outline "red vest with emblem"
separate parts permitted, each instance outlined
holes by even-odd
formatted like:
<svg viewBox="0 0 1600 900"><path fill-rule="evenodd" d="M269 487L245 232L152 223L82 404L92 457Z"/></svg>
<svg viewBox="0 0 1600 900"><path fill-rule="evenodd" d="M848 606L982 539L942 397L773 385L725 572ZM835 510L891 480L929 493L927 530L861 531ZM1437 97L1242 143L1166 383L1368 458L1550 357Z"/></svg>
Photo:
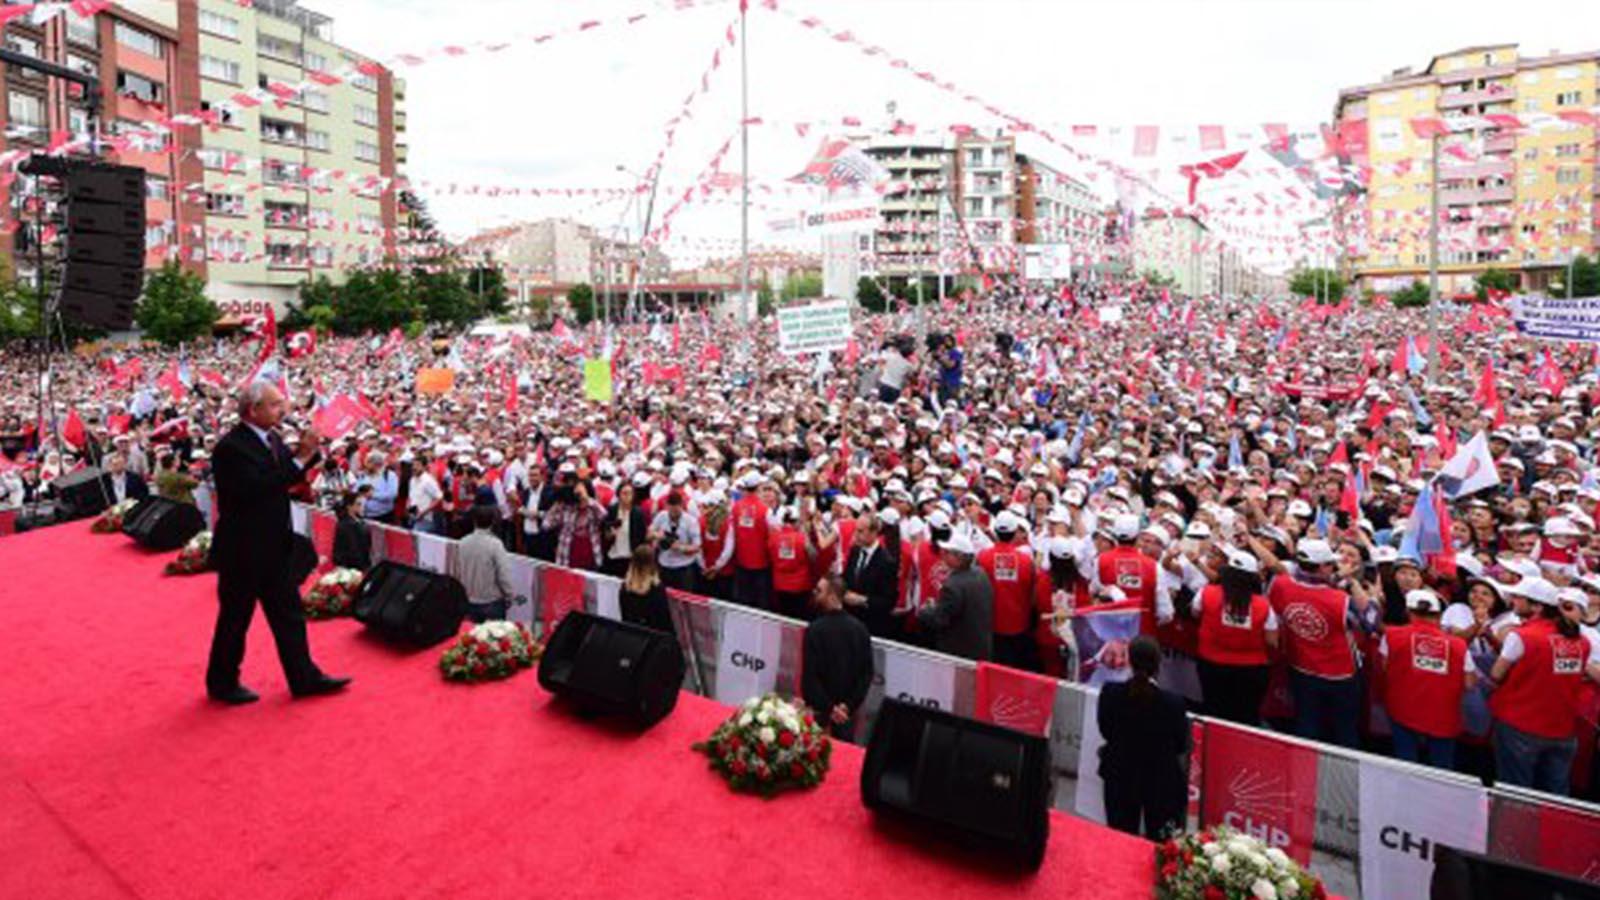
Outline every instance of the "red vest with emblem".
<svg viewBox="0 0 1600 900"><path fill-rule="evenodd" d="M703 565L706 577L719 577L724 573L710 569L721 557L727 542L732 537L731 516L723 521L722 529L715 535L709 529L709 517L701 519L701 550Z"/></svg>
<svg viewBox="0 0 1600 900"><path fill-rule="evenodd" d="M1102 585L1119 587L1129 600L1138 599L1142 607L1140 630L1141 634L1154 635L1156 631L1155 597L1157 582L1156 562L1130 546L1119 546L1098 555L1098 576Z"/></svg>
<svg viewBox="0 0 1600 900"><path fill-rule="evenodd" d="M1576 729L1576 712L1589 652L1587 641L1581 636L1566 638L1559 634L1553 621L1540 618L1515 630L1523 645L1523 655L1511 666L1504 683L1490 695L1490 709L1494 717L1519 730L1542 738L1563 739L1572 737Z"/></svg>
<svg viewBox="0 0 1600 900"><path fill-rule="evenodd" d="M1014 635L1027 633L1032 618L1034 570L1031 558L1011 545L994 545L980 552L975 562L988 575L993 591L993 630L996 635Z"/></svg>
<svg viewBox="0 0 1600 900"><path fill-rule="evenodd" d="M806 537L796 526L786 525L771 535L772 582L774 591L793 593L809 591L813 585L810 563L806 550Z"/></svg>
<svg viewBox="0 0 1600 900"><path fill-rule="evenodd" d="M733 560L739 568L754 570L767 569L771 563L769 556L768 539L767 508L758 497L751 495L741 498L733 507L731 513L735 546Z"/></svg>
<svg viewBox="0 0 1600 900"><path fill-rule="evenodd" d="M1303 673L1327 679L1350 678L1355 674L1355 658L1345 620L1349 598L1345 592L1331 587L1300 582L1286 575L1275 579L1267 597L1279 619L1288 665Z"/></svg>
<svg viewBox="0 0 1600 900"><path fill-rule="evenodd" d="M1385 686L1386 705L1391 719L1405 727L1432 737L1454 739L1460 732L1463 725L1461 703L1465 688L1466 643L1462 638L1444 632L1437 623L1420 622L1409 625L1389 628L1384 633L1387 650Z"/></svg>
<svg viewBox="0 0 1600 900"><path fill-rule="evenodd" d="M1200 659L1219 665L1236 666L1265 666L1268 662L1266 639L1266 624L1271 609L1266 599L1260 596L1252 597L1247 614L1240 620L1228 614L1223 590L1220 585L1209 585L1201 591L1201 609L1198 627L1198 655Z"/></svg>
<svg viewBox="0 0 1600 900"><path fill-rule="evenodd" d="M940 589L949 572L940 552L931 541L918 541L914 546L911 563L915 567L917 586L911 605L916 608L932 604L937 600Z"/></svg>

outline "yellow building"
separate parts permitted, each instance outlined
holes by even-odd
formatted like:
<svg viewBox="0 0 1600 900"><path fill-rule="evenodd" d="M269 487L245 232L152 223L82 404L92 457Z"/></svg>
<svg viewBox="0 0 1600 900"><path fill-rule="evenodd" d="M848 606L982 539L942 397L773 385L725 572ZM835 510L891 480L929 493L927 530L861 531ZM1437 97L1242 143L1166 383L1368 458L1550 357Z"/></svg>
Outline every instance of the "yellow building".
<svg viewBox="0 0 1600 900"><path fill-rule="evenodd" d="M1341 90L1335 112L1334 140L1343 161L1367 175L1367 192L1343 199L1336 219L1349 253L1346 264L1359 286L1382 292L1428 277L1432 137L1418 134L1414 120L1441 120L1450 133L1440 138L1440 290L1445 297L1472 291L1474 277L1491 267L1520 273L1523 289L1545 290L1562 281L1567 261L1575 254L1596 254L1597 184L1594 109L1600 98L1600 51L1523 56L1515 43L1467 48L1435 57L1421 73L1401 68L1378 83Z"/></svg>

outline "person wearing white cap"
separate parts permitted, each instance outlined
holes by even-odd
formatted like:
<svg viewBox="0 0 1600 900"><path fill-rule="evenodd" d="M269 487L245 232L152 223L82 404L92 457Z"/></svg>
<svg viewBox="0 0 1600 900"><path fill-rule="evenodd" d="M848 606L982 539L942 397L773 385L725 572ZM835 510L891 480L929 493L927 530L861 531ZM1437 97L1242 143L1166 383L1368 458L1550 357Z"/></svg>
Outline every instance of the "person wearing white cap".
<svg viewBox="0 0 1600 900"><path fill-rule="evenodd" d="M1079 568L1083 539L1065 536L1057 536L1049 539L1041 558L1046 569L1035 573L1035 605L1038 615L1035 637L1040 660L1045 673L1053 677L1076 676L1076 643L1068 620L1075 610L1092 604L1091 586Z"/></svg>
<svg viewBox="0 0 1600 900"><path fill-rule="evenodd" d="M1533 618L1507 635L1489 676L1497 686L1489 701L1494 722L1492 739L1499 782L1565 795L1569 791L1570 771L1577 746L1576 729L1583 678L1600 681L1600 667L1595 658L1595 648L1581 635L1577 621L1584 607L1581 590L1566 596L1547 580L1535 578L1523 580L1510 589L1532 600L1538 608Z"/></svg>
<svg viewBox="0 0 1600 900"><path fill-rule="evenodd" d="M1259 725L1261 704L1267 690L1269 675L1269 653L1278 647L1278 616L1261 593L1260 564L1253 554L1227 546L1216 583L1205 586L1193 599L1193 611L1198 619L1198 668L1205 714L1250 726Z"/></svg>
<svg viewBox="0 0 1600 900"><path fill-rule="evenodd" d="M1462 699L1477 681L1466 640L1443 630L1440 623L1442 604L1435 591L1421 588L1408 591L1404 598L1410 618L1409 624L1389 627L1379 642L1379 655L1382 662L1386 704L1391 719L1395 757L1448 770L1454 766L1456 740L1463 730Z"/></svg>
<svg viewBox="0 0 1600 900"><path fill-rule="evenodd" d="M702 495L700 520L701 528L700 560L701 574L701 591L707 596L723 600L732 600L732 560L734 549L731 510L725 495L721 489L713 488Z"/></svg>
<svg viewBox="0 0 1600 900"><path fill-rule="evenodd" d="M733 554L732 597L734 602L759 609L770 609L772 585L769 534L771 510L757 493L762 480L760 475L753 471L744 475L739 482L742 494L734 504L731 512L734 548Z"/></svg>
<svg viewBox="0 0 1600 900"><path fill-rule="evenodd" d="M1003 511L995 519L996 543L978 552L977 565L988 577L992 586L994 603L994 659L1001 664L1027 671L1039 671L1033 638L1035 574L1033 561L1019 535L1023 522L1009 511Z"/></svg>
<svg viewBox="0 0 1600 900"><path fill-rule="evenodd" d="M1095 567L1096 585L1113 586L1121 590L1128 599L1138 599L1141 605L1140 633L1155 635L1158 622L1156 599L1158 576L1156 560L1138 550L1134 544L1140 533L1140 522L1137 516L1129 514L1114 516L1110 523L1109 534L1116 543L1113 547L1099 554Z"/></svg>
<svg viewBox="0 0 1600 900"><path fill-rule="evenodd" d="M1295 706L1295 726L1297 735L1353 748L1358 745L1357 724L1360 717L1361 692L1352 637L1353 630L1375 631L1377 611L1360 579L1336 571L1338 558L1325 540L1305 539L1298 542L1296 565L1292 576L1274 578L1267 598L1286 630L1284 642Z"/></svg>
<svg viewBox="0 0 1600 900"><path fill-rule="evenodd" d="M949 573L942 583L936 602L917 611L917 620L923 631L932 635L934 650L977 661L987 661L992 657L993 637L993 591L989 579L973 565L977 550L966 535L956 532L940 547Z"/></svg>

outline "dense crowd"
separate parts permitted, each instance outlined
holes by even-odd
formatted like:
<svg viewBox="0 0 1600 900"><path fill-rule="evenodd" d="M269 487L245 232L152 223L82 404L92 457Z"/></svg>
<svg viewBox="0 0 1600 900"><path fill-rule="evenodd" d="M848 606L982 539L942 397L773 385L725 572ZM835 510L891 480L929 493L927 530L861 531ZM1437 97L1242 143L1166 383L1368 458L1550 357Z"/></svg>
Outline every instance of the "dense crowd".
<svg viewBox="0 0 1600 900"><path fill-rule="evenodd" d="M1373 749L1555 792L1595 793L1593 746L1600 700L1600 538L1596 526L1600 386L1592 347L1527 341L1496 308L1445 310L1433 349L1421 313L1347 302L1333 309L1290 300L1183 298L1137 286L1131 290L961 299L935 308L858 317L849 347L819 356L782 356L771 321L750 328L693 311L655 323L539 332L531 337L330 339L297 356L264 337L210 341L180 350L101 344L58 359L50 389L59 444L38 423L34 362L18 348L0 351L0 508L49 499L52 479L92 460L116 473L119 497L141 488L185 500L206 478L210 448L237 419L231 398L246 379L283 376L297 430L323 420L327 408L359 409L359 426L331 438L302 498L337 508L343 521L373 520L454 537L494 532L508 548L562 565L623 575L636 594L659 584L806 618L843 608L875 635L1069 678L1080 670L1070 617L1095 604L1136 601L1166 657L1161 677L1209 714L1254 725L1265 718L1308 738ZM583 359L610 357L614 399L587 400ZM439 393L418 390L419 369L453 368L453 385ZM1096 649L1103 665L1126 668L1124 645Z"/></svg>

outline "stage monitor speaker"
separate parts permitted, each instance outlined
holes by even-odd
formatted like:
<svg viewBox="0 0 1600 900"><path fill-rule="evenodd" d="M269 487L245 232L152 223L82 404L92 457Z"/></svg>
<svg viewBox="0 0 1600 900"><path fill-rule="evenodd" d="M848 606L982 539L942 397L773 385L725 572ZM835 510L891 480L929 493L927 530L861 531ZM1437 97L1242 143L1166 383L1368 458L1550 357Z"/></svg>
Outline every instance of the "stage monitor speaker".
<svg viewBox="0 0 1600 900"><path fill-rule="evenodd" d="M181 503L164 497L152 496L141 501L124 517L122 532L147 549L167 551L179 549L205 528L204 516L195 504Z"/></svg>
<svg viewBox="0 0 1600 900"><path fill-rule="evenodd" d="M622 717L639 728L648 728L669 714L676 704L686 670L682 650L675 635L582 612L569 612L547 641L539 666L538 681L547 692L566 698L584 710Z"/></svg>
<svg viewBox="0 0 1600 900"><path fill-rule="evenodd" d="M63 521L98 514L107 508L113 495L109 477L99 467L86 467L57 478L51 485L56 497L59 520Z"/></svg>
<svg viewBox="0 0 1600 900"><path fill-rule="evenodd" d="M887 698L877 714L861 776L861 796L866 807L929 826L963 843L979 843L1033 870L1041 864L1048 838L1052 786L1048 743L1045 738Z"/></svg>
<svg viewBox="0 0 1600 900"><path fill-rule="evenodd" d="M432 646L456 634L467 609L468 600L464 586L453 577L390 561L382 561L367 572L352 610L355 618L386 639L419 647Z"/></svg>
<svg viewBox="0 0 1600 900"><path fill-rule="evenodd" d="M1600 900L1600 886L1544 869L1507 862L1436 843L1433 848L1434 868L1430 886L1430 900L1596 900Z"/></svg>

